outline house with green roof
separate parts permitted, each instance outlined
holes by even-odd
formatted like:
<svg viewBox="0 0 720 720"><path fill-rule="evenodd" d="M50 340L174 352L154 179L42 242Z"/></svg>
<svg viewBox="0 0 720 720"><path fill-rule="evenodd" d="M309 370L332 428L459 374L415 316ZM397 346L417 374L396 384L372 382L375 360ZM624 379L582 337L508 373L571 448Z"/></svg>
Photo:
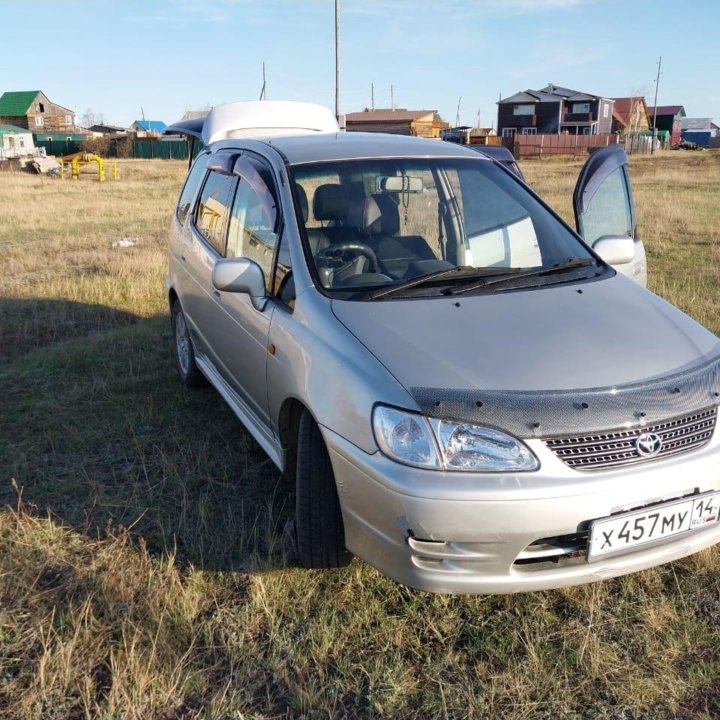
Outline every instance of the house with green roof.
<svg viewBox="0 0 720 720"><path fill-rule="evenodd" d="M35 134L52 134L59 133L70 136L78 133L80 129L76 126L76 119L73 111L50 101L42 91L36 90L29 91L12 91L3 93L0 97L0 124L11 125L26 129Z"/></svg>
<svg viewBox="0 0 720 720"><path fill-rule="evenodd" d="M38 150L34 145L32 133L25 128L18 127L13 125L0 124L0 160L3 160L38 154Z"/></svg>

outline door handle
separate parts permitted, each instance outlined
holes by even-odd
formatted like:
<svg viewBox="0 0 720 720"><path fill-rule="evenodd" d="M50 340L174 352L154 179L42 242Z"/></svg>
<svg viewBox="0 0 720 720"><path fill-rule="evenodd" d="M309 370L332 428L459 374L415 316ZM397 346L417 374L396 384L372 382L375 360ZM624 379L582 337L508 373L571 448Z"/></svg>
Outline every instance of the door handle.
<svg viewBox="0 0 720 720"><path fill-rule="evenodd" d="M217 290L213 290L213 295L216 299L220 299L221 297L221 292Z"/></svg>

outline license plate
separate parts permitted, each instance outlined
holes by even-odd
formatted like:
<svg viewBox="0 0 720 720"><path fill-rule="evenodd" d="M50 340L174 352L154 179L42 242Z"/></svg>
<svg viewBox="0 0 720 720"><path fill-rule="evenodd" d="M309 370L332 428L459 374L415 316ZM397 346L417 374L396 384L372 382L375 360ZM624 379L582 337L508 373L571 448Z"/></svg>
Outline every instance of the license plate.
<svg viewBox="0 0 720 720"><path fill-rule="evenodd" d="M717 523L720 515L720 492L714 491L613 516L592 521L589 530L588 562L612 555L628 552L636 548Z"/></svg>

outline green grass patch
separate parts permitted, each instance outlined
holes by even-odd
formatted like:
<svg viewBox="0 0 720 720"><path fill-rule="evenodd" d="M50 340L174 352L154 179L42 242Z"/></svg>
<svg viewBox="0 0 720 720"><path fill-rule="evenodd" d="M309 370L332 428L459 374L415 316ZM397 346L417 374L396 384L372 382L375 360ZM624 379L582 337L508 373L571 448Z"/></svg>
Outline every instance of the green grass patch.
<svg viewBox="0 0 720 720"><path fill-rule="evenodd" d="M0 174L0 188L12 204L11 221L0 227L4 272L0 287L0 718L218 718L471 718L652 720L720 717L720 552L714 548L685 560L620 579L559 591L495 597L448 597L408 590L358 560L342 570L324 573L294 569L283 531L295 501L274 467L213 390L187 391L175 380L163 283L166 229L184 171L183 163L121 162L121 180L100 185L87 176L74 183ZM640 228L647 247L652 288L717 331L720 291L717 281L720 171L718 155L673 155L632 161ZM525 164L530 181L568 217L570 195L580 163L554 160ZM134 248L118 249L111 243L126 235L142 239Z"/></svg>

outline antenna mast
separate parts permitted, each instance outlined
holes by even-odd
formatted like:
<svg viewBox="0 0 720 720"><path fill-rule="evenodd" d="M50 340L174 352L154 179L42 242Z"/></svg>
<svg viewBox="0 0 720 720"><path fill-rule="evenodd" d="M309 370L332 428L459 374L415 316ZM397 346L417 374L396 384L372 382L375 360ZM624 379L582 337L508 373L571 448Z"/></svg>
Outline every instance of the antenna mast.
<svg viewBox="0 0 720 720"><path fill-rule="evenodd" d="M335 115L339 123L340 121L340 37L339 4L339 0L335 0L335 67L336 83L335 94Z"/></svg>

